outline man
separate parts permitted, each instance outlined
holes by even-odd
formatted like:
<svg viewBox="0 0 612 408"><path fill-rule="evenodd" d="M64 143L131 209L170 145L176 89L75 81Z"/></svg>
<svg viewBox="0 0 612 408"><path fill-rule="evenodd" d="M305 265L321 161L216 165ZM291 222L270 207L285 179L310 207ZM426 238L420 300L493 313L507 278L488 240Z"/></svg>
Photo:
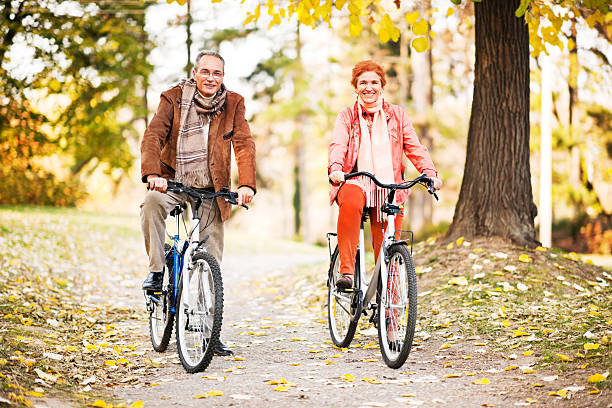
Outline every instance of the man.
<svg viewBox="0 0 612 408"><path fill-rule="evenodd" d="M141 224L147 253L149 257L149 274L142 286L143 290L157 290L161 289L164 260L163 246L166 232L165 219L176 204L191 201L186 194L166 193L168 179L174 179L188 186L218 190L231 184L230 175L231 145L233 147L238 170L238 202L247 204L251 202L256 191L255 168L255 146L245 116L244 98L238 94L227 90L223 83L225 61L217 52L203 51L197 55L191 78L182 81L177 85L162 93L157 111L146 130L141 145L141 171L142 181L148 183L150 189L141 205ZM202 204L201 210L207 220L200 225L200 237L210 236L205 245L207 251L221 264L223 249L223 222L229 218L231 205L220 198L213 202L208 201ZM220 342L216 354L225 355L234 354Z"/></svg>

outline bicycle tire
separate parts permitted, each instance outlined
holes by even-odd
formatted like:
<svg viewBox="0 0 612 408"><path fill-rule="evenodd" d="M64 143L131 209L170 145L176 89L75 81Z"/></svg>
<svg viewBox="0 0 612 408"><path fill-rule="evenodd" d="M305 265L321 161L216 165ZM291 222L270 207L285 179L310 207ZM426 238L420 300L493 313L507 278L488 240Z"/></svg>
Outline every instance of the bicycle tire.
<svg viewBox="0 0 612 408"><path fill-rule="evenodd" d="M328 314L328 325L332 341L338 347L348 347L353 339L357 328L358 319L352 319L351 312L351 308L352 294L348 292L339 292L336 288L336 282L340 275L340 261L338 247L336 246L331 259L328 280L328 300L327 304ZM356 267L354 281L358 282L358 272ZM357 252L356 260L359 260L359 252Z"/></svg>
<svg viewBox="0 0 612 408"><path fill-rule="evenodd" d="M378 329L380 350L384 361L391 368L397 369L403 365L411 350L415 330L417 313L417 286L416 275L412 258L410 253L404 245L392 245L389 251L389 263L387 267L388 276L387 283L381 286L381 294L378 309Z"/></svg>
<svg viewBox="0 0 612 408"><path fill-rule="evenodd" d="M183 366L188 373L195 373L205 370L212 360L215 348L218 343L222 324L223 304L223 285L219 265L213 256L206 252L197 252L192 258L194 266L191 275L189 286L185 289L184 272L181 276L176 304L175 329L178 355ZM195 307L188 308L182 303L185 295L185 290L189 290L189 300L196 298Z"/></svg>
<svg viewBox="0 0 612 408"><path fill-rule="evenodd" d="M149 325L151 342L154 350L158 352L164 352L167 348L172 334L174 319L174 313L172 313L173 284L174 280L174 261L173 257L170 253L172 247L167 242L164 246L164 254L166 254L166 263L163 273L164 273L162 286L163 290L159 296L156 296L158 303L152 301L153 309L150 313L149 318Z"/></svg>

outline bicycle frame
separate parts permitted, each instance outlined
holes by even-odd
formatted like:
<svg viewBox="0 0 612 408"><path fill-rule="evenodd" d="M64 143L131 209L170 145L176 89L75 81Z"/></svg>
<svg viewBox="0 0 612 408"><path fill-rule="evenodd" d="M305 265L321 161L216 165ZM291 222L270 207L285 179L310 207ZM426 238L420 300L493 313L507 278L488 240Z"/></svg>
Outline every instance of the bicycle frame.
<svg viewBox="0 0 612 408"><path fill-rule="evenodd" d="M366 306L374 296L377 290L377 284L379 277L383 279L382 283L384 288L386 283L387 275L386 263L381 261L387 256L387 248L395 243L395 215L389 215L388 217L387 226L376 264L370 281L368 283L365 273L365 250L360 251L360 271L364 271L360 275L360 286L365 293L362 303L363 306ZM363 224L360 230L359 244L360 248L364 248L364 235Z"/></svg>

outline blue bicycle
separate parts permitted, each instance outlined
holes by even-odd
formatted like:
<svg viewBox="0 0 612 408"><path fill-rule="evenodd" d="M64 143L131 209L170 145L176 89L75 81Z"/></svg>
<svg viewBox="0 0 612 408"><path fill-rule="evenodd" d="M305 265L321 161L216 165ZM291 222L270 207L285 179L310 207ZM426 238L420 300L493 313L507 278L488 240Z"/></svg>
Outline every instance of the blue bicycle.
<svg viewBox="0 0 612 408"><path fill-rule="evenodd" d="M177 205L170 213L176 224L176 234L172 237L172 245L165 244L165 264L163 274L162 291L145 291L147 309L150 314L149 321L151 342L155 351L164 352L169 344L174 322L178 353L181 363L187 372L193 373L205 370L211 362L221 331L223 307L223 286L220 267L214 257L206 251L203 245L207 240L208 236L200 240L199 233L202 216L201 205L204 200L214 200L217 196L232 204L237 205L237 194L224 188L217 192L206 189L189 188L180 183L169 181L167 190L176 193L185 193L195 199L192 209L192 229L188 233L183 213L187 204ZM180 221L182 217L187 237L180 241Z"/></svg>

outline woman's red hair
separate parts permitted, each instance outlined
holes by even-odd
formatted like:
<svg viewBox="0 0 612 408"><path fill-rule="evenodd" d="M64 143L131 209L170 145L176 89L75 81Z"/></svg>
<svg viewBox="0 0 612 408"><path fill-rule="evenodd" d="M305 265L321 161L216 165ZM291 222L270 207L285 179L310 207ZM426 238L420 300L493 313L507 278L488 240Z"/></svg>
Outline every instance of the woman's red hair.
<svg viewBox="0 0 612 408"><path fill-rule="evenodd" d="M368 72L373 72L377 74L381 81L381 85L383 89L386 84L386 79L385 72L382 66L372 60L365 60L360 62L359 62L353 67L352 72L352 76L351 83L355 89L357 86L357 80L363 73Z"/></svg>

